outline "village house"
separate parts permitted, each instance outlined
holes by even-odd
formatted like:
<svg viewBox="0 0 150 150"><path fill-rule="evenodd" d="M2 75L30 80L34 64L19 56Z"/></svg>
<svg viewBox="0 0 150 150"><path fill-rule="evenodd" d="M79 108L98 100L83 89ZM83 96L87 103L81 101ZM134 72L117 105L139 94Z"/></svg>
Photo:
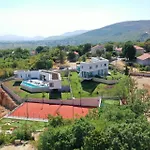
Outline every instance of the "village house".
<svg viewBox="0 0 150 150"><path fill-rule="evenodd" d="M92 46L90 53L92 54L96 54L96 51L105 51L105 47L102 45L97 45L93 47Z"/></svg>
<svg viewBox="0 0 150 150"><path fill-rule="evenodd" d="M134 45L134 47L136 50L136 56L140 56L141 55L145 52L144 48ZM117 53L117 54L121 54L122 52L122 48L120 48L116 47L115 50Z"/></svg>
<svg viewBox="0 0 150 150"><path fill-rule="evenodd" d="M146 66L146 65L150 65L150 53L144 53L144 54L138 57L137 58L137 62L138 64Z"/></svg>

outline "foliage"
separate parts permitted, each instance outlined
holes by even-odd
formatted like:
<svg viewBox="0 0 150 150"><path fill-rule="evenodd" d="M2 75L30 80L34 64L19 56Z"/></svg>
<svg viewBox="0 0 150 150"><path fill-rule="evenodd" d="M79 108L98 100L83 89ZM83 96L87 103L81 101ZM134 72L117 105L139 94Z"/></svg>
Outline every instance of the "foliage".
<svg viewBox="0 0 150 150"><path fill-rule="evenodd" d="M13 136L17 138L15 139L26 140L31 140L32 138L32 132L35 130L33 128L28 126L26 122L23 126L18 129L17 129L13 132Z"/></svg>
<svg viewBox="0 0 150 150"><path fill-rule="evenodd" d="M129 42L126 42L123 48L123 54L127 59L131 60L135 59L136 52L136 48L135 50L133 43L131 41L127 41Z"/></svg>
<svg viewBox="0 0 150 150"><path fill-rule="evenodd" d="M150 52L150 39L147 39L144 44L144 45L146 52Z"/></svg>
<svg viewBox="0 0 150 150"><path fill-rule="evenodd" d="M59 116L54 117L50 115L48 116L49 122L48 120L49 125L55 128L55 127L64 125L64 121L62 117L63 116L57 115Z"/></svg>

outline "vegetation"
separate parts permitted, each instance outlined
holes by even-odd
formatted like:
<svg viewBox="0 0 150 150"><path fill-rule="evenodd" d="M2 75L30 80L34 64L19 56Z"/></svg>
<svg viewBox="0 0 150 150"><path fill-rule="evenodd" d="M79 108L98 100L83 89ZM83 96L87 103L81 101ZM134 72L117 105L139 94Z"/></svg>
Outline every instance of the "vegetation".
<svg viewBox="0 0 150 150"><path fill-rule="evenodd" d="M149 102L145 103L147 100L145 96L142 102L140 98L140 104L137 98L135 93L139 92L141 91L129 86L129 92L131 88L134 89L134 94L132 94L134 98L134 102L129 98L127 98L128 104L120 106L118 105L113 105L109 104L97 109L92 110L88 115L84 118L73 120L64 120L59 116L51 119L46 131L41 135L38 143L38 147L40 150L49 149L66 149L70 150L75 149L84 149L88 150L107 149L117 150L128 149L146 149L148 150L150 146L149 141L150 143L149 129L150 131L150 125L147 121L146 117L144 115L147 111L149 107Z"/></svg>
<svg viewBox="0 0 150 150"><path fill-rule="evenodd" d="M133 43L131 41L127 41L129 42L126 42L123 48L123 53L124 57L125 57L129 60L134 60L135 58L136 53L136 49L134 47Z"/></svg>

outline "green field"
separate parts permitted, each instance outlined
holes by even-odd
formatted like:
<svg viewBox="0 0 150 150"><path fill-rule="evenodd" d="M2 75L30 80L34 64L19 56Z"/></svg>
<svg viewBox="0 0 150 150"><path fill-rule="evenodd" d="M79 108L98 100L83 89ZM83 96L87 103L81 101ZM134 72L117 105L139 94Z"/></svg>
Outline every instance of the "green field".
<svg viewBox="0 0 150 150"><path fill-rule="evenodd" d="M19 120L15 119L11 119L3 118L5 119L1 119L0 122L0 127L2 131L10 130L12 128L18 128L25 124L26 123L30 126L31 126L36 130L41 130L48 124L46 122L42 122L32 121Z"/></svg>
<svg viewBox="0 0 150 150"><path fill-rule="evenodd" d="M91 80L89 81L82 81L76 72L71 72L70 78L72 90L73 91L73 95L75 98L79 98L80 96L83 97L96 97L101 95L105 96L103 95L111 96L113 93L112 94L111 89L114 87L112 86L111 86L100 83L95 82Z"/></svg>

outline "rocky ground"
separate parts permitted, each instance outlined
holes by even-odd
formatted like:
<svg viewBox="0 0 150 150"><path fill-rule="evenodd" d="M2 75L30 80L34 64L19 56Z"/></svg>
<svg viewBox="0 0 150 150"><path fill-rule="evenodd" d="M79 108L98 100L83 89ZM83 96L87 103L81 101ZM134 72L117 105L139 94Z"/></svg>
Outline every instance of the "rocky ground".
<svg viewBox="0 0 150 150"><path fill-rule="evenodd" d="M0 88L0 118L7 114L10 110L12 110L16 107L18 106L16 104L5 91Z"/></svg>

